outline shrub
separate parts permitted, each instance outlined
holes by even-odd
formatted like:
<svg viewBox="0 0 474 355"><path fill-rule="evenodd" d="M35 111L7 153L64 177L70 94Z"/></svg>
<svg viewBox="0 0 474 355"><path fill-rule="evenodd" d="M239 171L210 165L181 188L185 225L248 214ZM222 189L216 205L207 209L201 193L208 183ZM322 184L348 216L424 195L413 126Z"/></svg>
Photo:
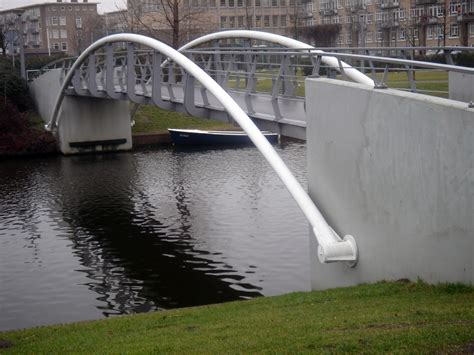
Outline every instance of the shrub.
<svg viewBox="0 0 474 355"><path fill-rule="evenodd" d="M27 113L19 111L15 104L7 99L3 98L0 102L0 155L7 155L35 153L50 153L56 151L56 143L54 138L50 133L37 130L31 127L27 117Z"/></svg>
<svg viewBox="0 0 474 355"><path fill-rule="evenodd" d="M46 65L50 63L59 59L64 58L66 57L64 53L57 53L59 54L54 54L50 56L42 55L31 55L26 58L26 67L30 70L35 70L40 69Z"/></svg>
<svg viewBox="0 0 474 355"><path fill-rule="evenodd" d="M18 71L13 68L10 61L5 58L0 58L0 96L5 102L5 97L22 112L26 111L33 108L33 103L29 94L26 81L21 78Z"/></svg>

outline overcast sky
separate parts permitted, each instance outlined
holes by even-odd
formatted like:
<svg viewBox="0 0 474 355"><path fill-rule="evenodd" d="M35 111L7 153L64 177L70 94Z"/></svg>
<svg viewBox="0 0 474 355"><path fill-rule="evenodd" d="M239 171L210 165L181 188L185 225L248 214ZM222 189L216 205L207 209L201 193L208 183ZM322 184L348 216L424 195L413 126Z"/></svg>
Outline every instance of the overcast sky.
<svg viewBox="0 0 474 355"><path fill-rule="evenodd" d="M0 11L8 9L17 7L43 3L50 2L56 2L56 0L0 0ZM114 11L120 8L124 8L125 6L126 0L89 0L89 2L98 2L98 9L99 13ZM78 2L82 2L82 0L78 0ZM70 0L66 1L70 3Z"/></svg>

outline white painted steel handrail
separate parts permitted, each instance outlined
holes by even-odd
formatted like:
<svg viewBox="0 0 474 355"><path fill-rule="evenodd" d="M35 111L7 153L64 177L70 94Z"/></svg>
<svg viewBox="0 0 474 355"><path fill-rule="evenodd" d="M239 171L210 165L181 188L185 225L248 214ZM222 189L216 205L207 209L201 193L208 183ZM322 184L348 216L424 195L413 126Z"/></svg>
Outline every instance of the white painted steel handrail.
<svg viewBox="0 0 474 355"><path fill-rule="evenodd" d="M315 54L324 52L303 42L283 36L271 33L258 31L246 30L231 30L212 33L198 38L186 44L177 50L180 52L187 50L202 44L216 40L223 39L242 38L260 40L279 45L289 48L305 50ZM375 83L372 79L348 64L333 57L323 56L321 61L327 65L337 70L342 66L347 77L356 82L374 87Z"/></svg>
<svg viewBox="0 0 474 355"><path fill-rule="evenodd" d="M324 263L340 261L348 262L352 265L356 264L358 257L357 246L353 237L347 236L342 240L328 224L320 212L306 192L301 186L272 146L248 116L223 88L216 83L209 75L189 59L182 54L165 44L149 37L135 34L115 34L101 39L89 46L78 58L69 70L61 86L60 91L56 100L51 120L46 126L48 130L55 130L59 123L58 116L64 96L64 92L68 86L75 72L91 53L107 44L117 42L131 42L149 47L161 53L175 62L196 79L210 92L217 98L231 117L239 124L275 171L295 200L309 222L319 245L318 250L319 260Z"/></svg>

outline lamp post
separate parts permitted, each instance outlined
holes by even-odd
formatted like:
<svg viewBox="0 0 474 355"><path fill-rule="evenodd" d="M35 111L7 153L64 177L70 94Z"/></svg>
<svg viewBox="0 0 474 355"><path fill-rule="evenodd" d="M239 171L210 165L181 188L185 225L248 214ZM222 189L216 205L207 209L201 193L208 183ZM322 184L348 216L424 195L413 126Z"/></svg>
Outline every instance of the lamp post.
<svg viewBox="0 0 474 355"><path fill-rule="evenodd" d="M24 52L24 43L23 30L23 26L22 15L24 14L24 10L20 9L18 9L13 12L17 15L17 16L19 23L19 35L20 55L20 64L21 78L26 79L25 57Z"/></svg>

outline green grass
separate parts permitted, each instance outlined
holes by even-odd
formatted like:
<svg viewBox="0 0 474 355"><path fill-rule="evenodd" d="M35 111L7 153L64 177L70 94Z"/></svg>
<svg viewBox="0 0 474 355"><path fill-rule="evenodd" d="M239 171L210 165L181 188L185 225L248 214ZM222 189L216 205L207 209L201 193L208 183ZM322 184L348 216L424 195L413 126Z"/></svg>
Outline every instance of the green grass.
<svg viewBox="0 0 474 355"><path fill-rule="evenodd" d="M420 71L414 72L417 90L423 93L430 95L448 98L448 73L440 71L433 71ZM406 72L391 72L388 76L387 86L390 88L405 89L410 88ZM381 74L377 77L382 78Z"/></svg>
<svg viewBox="0 0 474 355"><path fill-rule="evenodd" d="M383 282L377 284L315 292L300 293L208 306L166 311L94 321L0 333L0 339L13 345L0 351L5 354L14 353L48 354L53 353L227 353L342 353L346 352L365 353L426 353L460 351L474 342L474 289L466 286L456 285L429 286L423 283Z"/></svg>
<svg viewBox="0 0 474 355"><path fill-rule="evenodd" d="M141 105L134 117L135 123L133 129L133 133L167 133L167 129L170 128L209 129L227 129L233 127L230 123L223 122L212 120L193 117L182 113L171 111L163 110L155 106L147 105Z"/></svg>
<svg viewBox="0 0 474 355"><path fill-rule="evenodd" d="M443 71L426 70L424 71L420 70L414 73L418 92L430 95L448 98L448 73ZM406 71L400 71L398 72L389 72L386 84L389 88L398 89L409 89L410 87ZM256 92L271 93L272 91L272 86L271 73L263 72L265 73L257 73ZM295 92L296 96L305 97L305 85L302 73L298 72L297 77L298 85ZM235 88L238 86L235 79L235 76L231 76L229 80L229 88ZM241 89L245 89L245 82L241 76L239 88ZM376 77L380 80L384 73L377 73ZM338 75L338 79L342 79L342 75ZM371 77L370 72L365 74Z"/></svg>

